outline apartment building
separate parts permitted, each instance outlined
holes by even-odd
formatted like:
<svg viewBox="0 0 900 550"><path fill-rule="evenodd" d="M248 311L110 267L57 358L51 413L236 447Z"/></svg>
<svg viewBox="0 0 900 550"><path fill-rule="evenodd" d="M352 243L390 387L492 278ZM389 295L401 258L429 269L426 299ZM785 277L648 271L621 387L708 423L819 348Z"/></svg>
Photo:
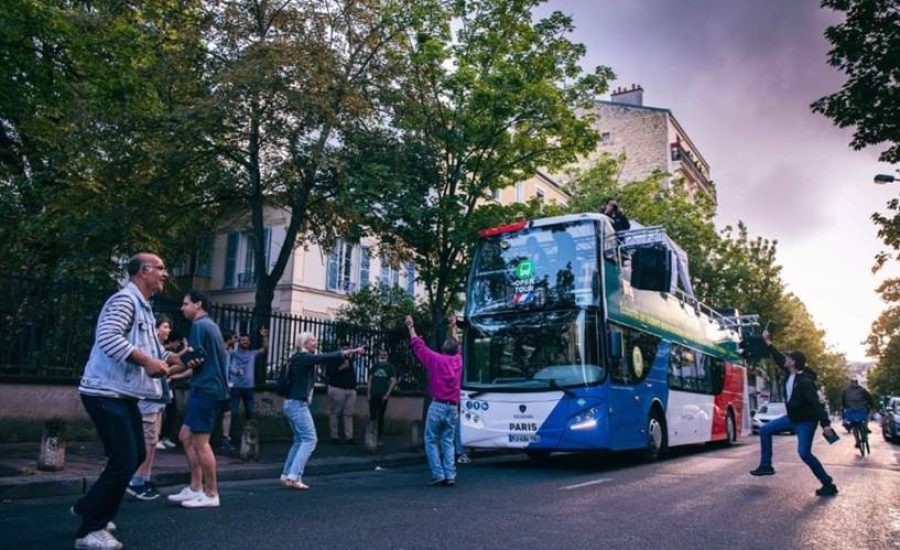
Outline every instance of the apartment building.
<svg viewBox="0 0 900 550"><path fill-rule="evenodd" d="M643 180L655 171L667 173L666 185L682 185L693 197L698 193L704 193L716 201L716 192L714 184L710 178L710 167L679 121L669 109L643 105L643 89L639 86L632 84L631 88L617 88L612 93L609 101L596 101L593 113L596 117L595 127L601 139L596 150L578 164L586 165L605 153L616 157L624 154L625 160L621 175L621 182Z"/></svg>

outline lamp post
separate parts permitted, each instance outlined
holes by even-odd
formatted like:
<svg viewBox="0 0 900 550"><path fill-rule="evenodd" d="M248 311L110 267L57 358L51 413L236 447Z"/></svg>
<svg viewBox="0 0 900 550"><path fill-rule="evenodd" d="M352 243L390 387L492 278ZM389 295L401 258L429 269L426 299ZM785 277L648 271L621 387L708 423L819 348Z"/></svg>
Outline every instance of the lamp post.
<svg viewBox="0 0 900 550"><path fill-rule="evenodd" d="M874 183L882 185L894 182L897 178L895 176L888 174L878 174L874 176Z"/></svg>

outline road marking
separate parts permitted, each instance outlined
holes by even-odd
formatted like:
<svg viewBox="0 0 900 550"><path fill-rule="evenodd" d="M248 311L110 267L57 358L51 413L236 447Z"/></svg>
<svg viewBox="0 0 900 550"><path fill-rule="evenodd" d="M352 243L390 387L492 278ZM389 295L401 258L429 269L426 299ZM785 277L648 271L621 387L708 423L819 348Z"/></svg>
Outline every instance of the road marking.
<svg viewBox="0 0 900 550"><path fill-rule="evenodd" d="M611 481L611 478L603 478L573 485L561 487L560 491L561 490L571 490L588 486L595 485Z"/></svg>

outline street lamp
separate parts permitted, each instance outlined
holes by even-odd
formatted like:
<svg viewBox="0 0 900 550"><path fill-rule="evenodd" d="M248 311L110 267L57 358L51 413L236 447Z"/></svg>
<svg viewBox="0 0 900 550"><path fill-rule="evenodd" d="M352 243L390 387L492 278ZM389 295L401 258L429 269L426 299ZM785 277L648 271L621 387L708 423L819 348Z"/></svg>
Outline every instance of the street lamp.
<svg viewBox="0 0 900 550"><path fill-rule="evenodd" d="M879 184L885 184L894 182L897 178L895 176L887 174L878 174L874 176L874 183Z"/></svg>

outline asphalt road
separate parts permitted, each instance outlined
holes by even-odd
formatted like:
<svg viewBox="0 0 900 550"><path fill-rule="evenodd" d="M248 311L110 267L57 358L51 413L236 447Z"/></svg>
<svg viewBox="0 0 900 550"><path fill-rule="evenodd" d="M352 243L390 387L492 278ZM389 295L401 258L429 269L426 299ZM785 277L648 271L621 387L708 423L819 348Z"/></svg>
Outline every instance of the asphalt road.
<svg viewBox="0 0 900 550"><path fill-rule="evenodd" d="M701 447L678 451L657 464L639 464L628 458L576 455L556 456L547 464L536 464L518 455L482 459L460 469L457 487L428 488L425 466L308 478L310 492L284 490L275 480L226 483L221 486L222 508L190 511L165 505L162 500L149 503L125 502L117 520L119 537L129 549L191 549L226 548L262 550L280 548L353 549L624 549L649 548L672 549L900 549L900 446L887 444L875 432L870 459L859 459L847 436L831 448L818 438L814 449L839 486L840 494L832 499L814 496L818 483L796 454L794 436L775 437L775 477L754 478L747 474L758 461L758 440L750 436L732 448ZM71 499L54 498L0 504L0 548L72 548L76 520L67 514Z"/></svg>

